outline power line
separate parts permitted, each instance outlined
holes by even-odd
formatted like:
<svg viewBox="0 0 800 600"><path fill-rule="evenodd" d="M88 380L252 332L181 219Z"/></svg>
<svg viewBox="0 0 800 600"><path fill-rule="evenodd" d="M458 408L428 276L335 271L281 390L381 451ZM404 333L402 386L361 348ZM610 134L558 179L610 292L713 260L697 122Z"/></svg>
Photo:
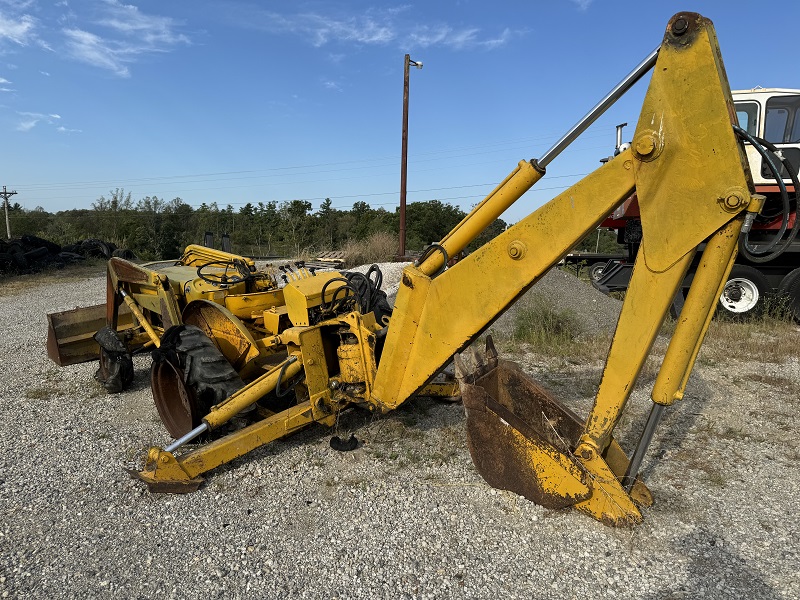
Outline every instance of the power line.
<svg viewBox="0 0 800 600"><path fill-rule="evenodd" d="M279 204L293 200L299 200L313 202L320 202L326 199L337 200L378 197L381 196L395 196L399 193L395 190L390 191L343 195L330 195L314 197L298 197L294 196L289 198L265 200L261 202L275 202ZM421 189L409 190L409 194L417 194L429 192L454 190L459 189L486 187L495 187L499 182L484 183ZM577 173L568 175L548 176L549 180L582 177L587 173ZM232 202L225 202L225 205L238 206L244 206L248 204L258 204L251 201L237 201ZM193 208L199 208L204 202L197 204L184 202ZM52 197L48 199L68 199L76 197ZM540 190L551 189L565 189L560 187L555 188L536 188ZM387 205L392 203L376 204L377 205Z"/></svg>
<svg viewBox="0 0 800 600"><path fill-rule="evenodd" d="M386 166L396 166L397 155L376 158L292 166L276 167L267 169L226 171L180 175L104 180L64 182L32 183L25 184L26 190L39 192L62 189L78 189L89 186L159 183L163 185L184 185L188 183L206 183L218 181L231 181L247 179L261 179L294 174L303 169L303 175L353 171ZM478 146L467 146L415 154L411 162L417 164L496 153L497 149L489 150L493 146L499 146L526 141L543 140L538 146L545 146L551 138L547 135L534 138L523 138ZM447 156L437 156L474 149L479 149L483 151L464 154L458 154ZM318 170L324 167L337 167L362 164L353 167ZM605 137L605 133L581 138L585 140L600 137ZM383 161L395 161L382 165ZM418 172L424 171L418 168Z"/></svg>

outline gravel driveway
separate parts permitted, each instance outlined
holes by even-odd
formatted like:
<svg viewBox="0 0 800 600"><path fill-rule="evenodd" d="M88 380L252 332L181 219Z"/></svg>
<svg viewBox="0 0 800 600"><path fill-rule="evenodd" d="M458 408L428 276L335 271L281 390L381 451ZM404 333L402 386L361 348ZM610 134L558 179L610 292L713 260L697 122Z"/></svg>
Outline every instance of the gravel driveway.
<svg viewBox="0 0 800 600"><path fill-rule="evenodd" d="M702 364L690 382L686 399L668 412L644 465L644 476L657 501L636 529L611 529L575 511L548 511L517 496L489 488L475 471L466 449L462 406L418 398L383 419L353 411L342 419L340 433L354 431L364 444L351 454L329 449L330 430L318 427L260 449L211 473L200 491L185 496L153 495L125 472L140 465L146 447L169 441L154 409L149 389L149 358L137 358L133 389L111 396L93 381L93 363L60 369L45 356L46 314L102 301L105 281L99 276L71 282L62 279L20 292L0 293L0 351L4 372L0 393L0 596L20 598L583 598L719 598L794 599L800 597L800 476L797 421L800 366L797 357L762 365L734 356L723 364ZM513 357L578 411L586 408L601 367L530 355ZM645 390L635 390L619 438L629 450L650 405Z"/></svg>

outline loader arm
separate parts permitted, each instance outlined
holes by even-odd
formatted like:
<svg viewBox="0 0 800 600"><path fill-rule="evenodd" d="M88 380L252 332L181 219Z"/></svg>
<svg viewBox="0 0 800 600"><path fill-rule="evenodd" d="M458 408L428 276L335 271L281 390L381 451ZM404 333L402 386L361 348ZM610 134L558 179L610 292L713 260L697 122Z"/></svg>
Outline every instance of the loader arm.
<svg viewBox="0 0 800 600"><path fill-rule="evenodd" d="M633 139L632 147L451 268L437 274L443 258L438 252L404 271L373 392L374 401L384 410L394 409L416 392L459 351L467 346L521 294L531 286L636 189L640 201L644 239L608 357L598 394L579 441L565 456L591 477L591 492L574 506L609 524L637 522L641 514L620 482L630 465L612 442L612 432L699 244L709 239L703 262L689 294L652 395L657 405L669 405L681 396L712 314L722 285L732 265L745 211L758 212L761 199L751 196L752 185L745 156L732 128L737 121L712 22L694 13L680 13L669 22ZM529 477L540 478L545 497L566 494L560 485L571 477L561 466L547 467L542 450L534 443L528 451L532 468ZM607 455L613 445L614 461ZM500 413L496 419L508 424Z"/></svg>

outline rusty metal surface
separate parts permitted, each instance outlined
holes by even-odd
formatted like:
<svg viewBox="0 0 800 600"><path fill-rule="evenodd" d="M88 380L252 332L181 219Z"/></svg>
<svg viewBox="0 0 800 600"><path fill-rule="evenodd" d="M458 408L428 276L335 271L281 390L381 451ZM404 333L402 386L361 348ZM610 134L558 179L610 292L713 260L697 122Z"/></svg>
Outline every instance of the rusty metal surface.
<svg viewBox="0 0 800 600"><path fill-rule="evenodd" d="M93 306L48 314L47 351L48 357L61 367L99 359L99 347L94 337L98 330L106 325L106 304L101 304ZM121 307L119 314L119 331L132 326L132 317L127 307Z"/></svg>
<svg viewBox="0 0 800 600"><path fill-rule="evenodd" d="M183 379L183 372L168 361L154 361L151 370L151 386L156 407L162 422L170 434L177 439L189 432L198 424L203 415L198 414L198 405L192 390L185 385Z"/></svg>
<svg viewBox="0 0 800 600"><path fill-rule="evenodd" d="M237 371L241 371L245 364L259 357L259 351L254 338L241 321L223 306L204 300L197 300L188 304L184 310L182 316L184 323L198 327L214 342L225 357Z"/></svg>
<svg viewBox="0 0 800 600"><path fill-rule="evenodd" d="M500 361L499 365L472 384L462 382L462 395L467 415L467 438L469 450L478 471L492 487L512 491L548 508L562 508L573 505L592 494L583 472L569 454L578 442L582 429L582 423L575 414L563 407L543 389L511 363Z"/></svg>
<svg viewBox="0 0 800 600"><path fill-rule="evenodd" d="M129 261L116 257L109 259L108 270L114 275L117 280L134 283L142 283L147 284L150 280L147 270Z"/></svg>
<svg viewBox="0 0 800 600"><path fill-rule="evenodd" d="M65 366L99 359L99 347L93 337L96 332L106 324L105 304L48 314L47 350L49 358L61 366Z"/></svg>

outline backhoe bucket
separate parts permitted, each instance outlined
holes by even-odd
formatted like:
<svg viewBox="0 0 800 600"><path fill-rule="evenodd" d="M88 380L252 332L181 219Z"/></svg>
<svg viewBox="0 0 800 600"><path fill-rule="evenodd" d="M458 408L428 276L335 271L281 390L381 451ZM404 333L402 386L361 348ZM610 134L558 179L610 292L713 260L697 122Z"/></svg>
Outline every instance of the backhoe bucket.
<svg viewBox="0 0 800 600"><path fill-rule="evenodd" d="M596 476L572 453L578 444L584 428L584 422L521 370L516 364L498 359L490 338L488 338L486 357L476 351L456 356L456 366L467 418L466 426L468 447L477 470L492 487L511 491L547 508L558 509L574 506L585 512L585 503L597 489ZM612 440L603 459L615 473L624 471L629 461L617 442ZM650 505L653 499L644 484L637 480L630 496L638 505ZM601 518L604 522L614 525L626 524L621 520Z"/></svg>
<svg viewBox="0 0 800 600"><path fill-rule="evenodd" d="M48 314L47 352L49 357L60 366L65 366L99 359L99 346L93 337L97 331L106 325L106 304L100 304L93 306ZM132 323L132 315L126 306L122 305L119 310L118 323L118 330L130 327Z"/></svg>
<svg viewBox="0 0 800 600"><path fill-rule="evenodd" d="M547 508L555 509L567 507L587 498L592 492L585 473L569 453L576 445L582 430L582 424L576 415L558 404L548 393L527 376L513 363L500 361L495 366L479 377L471 384L466 380L460 380L462 396L467 416L467 438L469 450L477 470L492 487L511 491Z"/></svg>

